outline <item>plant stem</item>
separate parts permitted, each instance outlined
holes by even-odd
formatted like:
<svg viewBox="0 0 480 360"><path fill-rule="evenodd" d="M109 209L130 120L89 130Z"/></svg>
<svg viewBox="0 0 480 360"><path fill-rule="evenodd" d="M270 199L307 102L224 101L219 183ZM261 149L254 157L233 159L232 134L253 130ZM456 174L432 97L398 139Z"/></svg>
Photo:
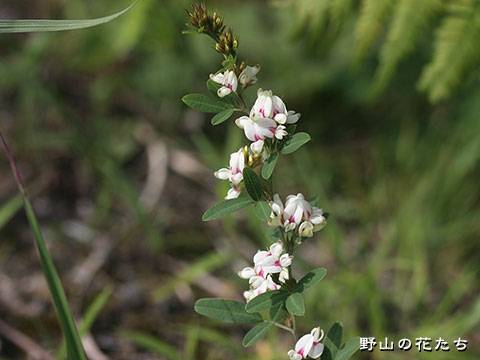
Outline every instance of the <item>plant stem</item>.
<svg viewBox="0 0 480 360"><path fill-rule="evenodd" d="M264 322L267 322L273 324L273 325L289 332L294 336L296 342L296 336L295 331L291 328L287 326L283 325L273 321L264 320Z"/></svg>

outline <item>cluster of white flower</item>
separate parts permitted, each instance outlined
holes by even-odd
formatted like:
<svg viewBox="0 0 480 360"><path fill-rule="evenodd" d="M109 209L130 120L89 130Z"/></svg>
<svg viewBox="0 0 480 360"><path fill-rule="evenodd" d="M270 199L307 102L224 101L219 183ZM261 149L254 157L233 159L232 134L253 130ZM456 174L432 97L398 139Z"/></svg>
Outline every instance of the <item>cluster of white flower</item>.
<svg viewBox="0 0 480 360"><path fill-rule="evenodd" d="M311 333L303 336L298 340L295 346L295 350L291 349L288 353L291 360L297 360L306 359L308 356L314 359L320 357L323 352L324 348L324 344L320 343L324 336L324 332L319 327L315 327L317 328L312 329Z"/></svg>
<svg viewBox="0 0 480 360"><path fill-rule="evenodd" d="M243 88L250 86L256 83L257 79L256 74L260 71L260 67L258 64L252 67L248 66L243 70L238 79L234 72L235 71L227 70L223 73L214 74L210 74L210 79L219 84L223 86L217 90L217 95L220 97L224 97L232 93L236 93L238 86L239 81Z"/></svg>
<svg viewBox="0 0 480 360"><path fill-rule="evenodd" d="M231 199L236 198L240 195L241 191L240 185L243 180L243 170L245 166L246 159L245 159L248 154L246 154L245 148L241 148L236 152L231 154L230 159L229 168L221 168L213 174L219 179L225 180L229 180L231 185L231 190L230 188L225 199Z"/></svg>
<svg viewBox="0 0 480 360"><path fill-rule="evenodd" d="M325 226L327 222L322 210L313 206L305 200L304 196L300 192L296 195L289 195L284 206L278 194L274 194L274 200L270 202L270 204L272 211L268 224L271 226L283 226L286 232L297 229L298 235L302 237L312 237L314 232L321 230Z"/></svg>
<svg viewBox="0 0 480 360"><path fill-rule="evenodd" d="M254 264L254 268L247 267L237 273L241 278L249 280L250 290L244 292L244 296L247 301L248 302L256 296L269 290L278 290L281 285L275 283L272 278L271 274L279 274L279 282L284 283L289 277L289 272L288 268L291 264L293 258L287 253L283 253L283 247L281 241L278 241L271 245L268 251L258 251L253 258Z"/></svg>
<svg viewBox="0 0 480 360"><path fill-rule="evenodd" d="M259 89L257 93L257 99L248 116L242 116L235 121L237 125L244 130L246 136L252 143L250 147L253 152L258 154L261 153L264 145L265 138L275 138L279 140L283 139L287 134L286 128L284 124L292 124L297 122L301 115L292 111L287 111L285 104L278 96L273 95L271 90L265 91Z"/></svg>
<svg viewBox="0 0 480 360"><path fill-rule="evenodd" d="M241 188L240 184L243 179L243 169L250 156L261 161L265 161L269 155L264 149L265 138L282 140L287 134L285 124L294 124L299 120L300 114L293 111L288 111L283 101L279 97L272 94L272 91L264 91L260 88L257 93L257 99L248 116L243 116L235 120L235 122L239 128L243 129L248 140L252 141L248 150L241 149L230 156L230 169L223 168L214 173L218 179L230 180L231 188L224 199L230 199L237 198L241 192ZM252 67L248 66L243 70L238 79L233 71L227 69L224 73L212 74L209 77L215 82L223 86L217 90L218 97L223 97L237 91L239 82L245 88L257 82L256 75L260 69L259 65Z"/></svg>
<svg viewBox="0 0 480 360"><path fill-rule="evenodd" d="M223 180L229 180L231 187L225 199L237 198L240 194L243 186L243 171L246 166L252 166L257 162L262 163L268 158L276 140L281 140L288 135L286 125L295 123L300 119L300 114L288 110L280 97L273 95L272 91L266 91L259 89L257 93L257 98L247 117L243 116L235 120L236 125L244 130L245 135L252 144L241 148L230 156L229 168L222 168L215 172L216 177ZM253 258L254 266L245 268L237 273L241 278L249 280L250 290L243 292L247 303L255 297L267 291L278 290L289 277L289 269L293 256L285 252L280 240L270 246L269 251L258 251ZM279 226L284 228L285 232L294 231L301 237L312 237L313 233L322 229L326 224L326 219L321 209L313 206L300 194L287 196L285 207L277 193L269 204L272 211L268 222L269 226ZM223 73L211 74L210 78L215 82L222 85L217 93L220 98L236 92L239 84L245 88L257 82L256 75L261 68L257 65L253 67L246 67L237 79L234 71L228 70ZM323 339L324 333L319 327L315 327L310 334L303 335L297 342L294 350L290 350L288 354L291 360L301 360L310 357L315 359L321 356L325 346L319 342ZM269 146L265 146L266 139L273 139Z"/></svg>

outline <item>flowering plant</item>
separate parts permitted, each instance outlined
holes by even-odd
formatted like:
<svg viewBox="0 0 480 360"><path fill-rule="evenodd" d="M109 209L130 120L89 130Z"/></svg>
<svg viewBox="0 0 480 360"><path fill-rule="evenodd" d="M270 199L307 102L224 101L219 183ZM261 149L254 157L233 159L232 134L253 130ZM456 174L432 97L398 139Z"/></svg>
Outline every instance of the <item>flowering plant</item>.
<svg viewBox="0 0 480 360"><path fill-rule="evenodd" d="M206 34L215 41L215 50L224 57L221 68L206 81L210 95L200 94L186 95L182 100L193 109L214 114L212 124L217 125L229 119L236 111L245 114L235 120L235 124L242 130L250 143L230 155L229 166L218 170L213 174L219 179L229 181L231 187L226 194L224 201L207 210L203 216L204 221L216 219L252 205L258 218L272 227L271 237L274 241L267 250L260 250L253 256L253 267L246 267L238 272L239 277L248 281L250 287L244 293L246 304L226 299L199 299L195 305L195 310L202 315L225 322L256 325L244 336L243 345L250 346L267 335L272 328L276 326L290 332L296 341L294 348L287 353L290 359L318 358L335 360L348 359L359 347L359 338L348 340L342 347L342 324L336 323L325 333L319 326L297 339L296 316L305 316L305 307L302 293L318 283L326 274L326 269L322 268L312 270L297 281L292 274L293 255L298 246L322 229L327 223L328 214L316 207L315 201L307 201L301 193L287 196L284 204L279 195L274 192L272 176L280 154L291 154L311 139L306 132L295 132L301 114L287 109L283 100L270 90L258 89L256 102L250 109L243 98L243 92L249 87L257 83L257 75L261 69L259 65L250 66L244 61L239 61L237 53L239 43L231 28L226 31L223 21L216 13L209 15L204 3L193 5L193 11L188 14L190 21L188 33Z"/></svg>

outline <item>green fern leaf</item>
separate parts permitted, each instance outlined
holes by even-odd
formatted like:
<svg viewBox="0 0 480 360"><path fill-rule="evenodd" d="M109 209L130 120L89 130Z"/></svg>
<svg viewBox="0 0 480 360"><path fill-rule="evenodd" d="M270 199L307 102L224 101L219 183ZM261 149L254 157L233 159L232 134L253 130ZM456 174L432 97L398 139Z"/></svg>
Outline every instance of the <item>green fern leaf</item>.
<svg viewBox="0 0 480 360"><path fill-rule="evenodd" d="M387 38L381 49L380 58L380 64L376 72L373 88L373 95L378 95L385 87L393 75L399 62L413 50L420 33L426 29L435 12L441 8L442 0L401 0L394 6L392 22L388 31Z"/></svg>
<svg viewBox="0 0 480 360"><path fill-rule="evenodd" d="M376 38L381 31L383 23L389 12L389 10L394 3L394 0L363 0L360 11L359 19L358 19L355 32L356 40L355 58L356 62L360 61L364 56L366 51Z"/></svg>
<svg viewBox="0 0 480 360"><path fill-rule="evenodd" d="M429 101L436 102L449 96L454 88L459 85L468 70L480 61L480 54L478 43L480 36L480 1L476 0L457 0L449 5L449 13L443 21L436 33L434 45L433 59L426 66L419 81L418 86L420 89L428 93Z"/></svg>
<svg viewBox="0 0 480 360"><path fill-rule="evenodd" d="M353 0L334 0L329 3L329 12L332 25L335 30L339 29L343 24L348 15L350 14L353 8Z"/></svg>

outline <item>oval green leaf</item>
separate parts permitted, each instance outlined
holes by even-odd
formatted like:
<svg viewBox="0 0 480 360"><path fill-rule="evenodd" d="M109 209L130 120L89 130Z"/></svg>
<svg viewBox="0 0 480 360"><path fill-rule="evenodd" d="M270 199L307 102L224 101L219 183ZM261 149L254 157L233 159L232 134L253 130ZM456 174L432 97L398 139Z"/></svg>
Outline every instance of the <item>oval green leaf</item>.
<svg viewBox="0 0 480 360"><path fill-rule="evenodd" d="M295 292L300 292L300 293L309 288L313 286L317 283L324 278L328 271L324 268L318 268L311 271L304 276L296 285L294 289Z"/></svg>
<svg viewBox="0 0 480 360"><path fill-rule="evenodd" d="M301 316L305 315L305 307L303 297L300 293L293 293L287 298L286 303L286 307L288 311L289 312L294 315Z"/></svg>
<svg viewBox="0 0 480 360"><path fill-rule="evenodd" d="M268 180L271 176L275 168L276 164L278 160L278 152L276 152L270 155L270 156L264 164L261 171L262 177L266 180Z"/></svg>
<svg viewBox="0 0 480 360"><path fill-rule="evenodd" d="M324 345L326 346L330 353L331 357L331 359L335 359L336 355L339 350L341 345L343 328L341 323L339 322L335 322L330 328L327 333L324 341Z"/></svg>
<svg viewBox="0 0 480 360"><path fill-rule="evenodd" d="M261 201L255 204L255 213L258 219L262 221L266 221L269 220L272 211L270 205L264 201Z"/></svg>
<svg viewBox="0 0 480 360"><path fill-rule="evenodd" d="M311 140L310 135L304 132L299 132L288 138L284 143L280 151L283 154L289 154L295 151L299 148L304 144Z"/></svg>
<svg viewBox="0 0 480 360"><path fill-rule="evenodd" d="M226 109L216 114L211 120L212 125L217 125L221 123L222 123L230 118L234 112L234 109L232 108L228 108L230 109Z"/></svg>
<svg viewBox="0 0 480 360"><path fill-rule="evenodd" d="M260 180L254 170L248 167L245 167L243 171L243 177L246 189L251 198L255 201L258 201L262 198L263 192L262 186Z"/></svg>
<svg viewBox="0 0 480 360"><path fill-rule="evenodd" d="M244 337L242 342L243 346L248 347L252 345L261 339L265 337L272 328L273 324L268 322L264 322L257 325L248 332Z"/></svg>
<svg viewBox="0 0 480 360"><path fill-rule="evenodd" d="M204 221L208 221L219 218L221 217L239 210L252 204L253 202L252 200L244 197L243 198L229 199L215 205L209 209L203 214L202 219Z"/></svg>
<svg viewBox="0 0 480 360"><path fill-rule="evenodd" d="M0 33L16 33L39 32L43 32L60 31L80 29L96 26L112 21L130 10L139 1L137 0L124 10L108 16L99 18L78 20L22 20L17 19L13 20L0 20Z"/></svg>
<svg viewBox="0 0 480 360"><path fill-rule="evenodd" d="M204 298L196 301L194 308L197 313L214 319L229 323L248 324L254 324L262 321L261 315L257 313L247 313L245 309L245 305L239 302L233 300L212 298Z"/></svg>
<svg viewBox="0 0 480 360"><path fill-rule="evenodd" d="M339 350L335 358L335 360L346 360L350 358L360 347L360 339L357 337L347 341L343 347Z"/></svg>
<svg viewBox="0 0 480 360"><path fill-rule="evenodd" d="M276 290L274 291L269 291L261 294L252 299L245 307L246 311L250 313L260 312L268 309L278 304L283 304L289 295L289 293L285 291L281 290Z"/></svg>
<svg viewBox="0 0 480 360"><path fill-rule="evenodd" d="M224 103L217 99L209 95L201 94L190 94L183 97L182 100L185 104L194 109L200 111L210 113L218 113L228 108L233 108L233 106L229 104Z"/></svg>

